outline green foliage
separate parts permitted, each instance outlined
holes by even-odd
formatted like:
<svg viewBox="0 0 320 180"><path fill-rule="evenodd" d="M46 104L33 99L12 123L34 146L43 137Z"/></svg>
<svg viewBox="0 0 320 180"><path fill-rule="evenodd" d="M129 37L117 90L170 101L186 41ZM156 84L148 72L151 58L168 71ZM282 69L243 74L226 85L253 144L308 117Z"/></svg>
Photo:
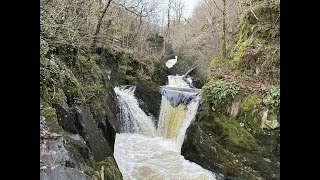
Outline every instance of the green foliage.
<svg viewBox="0 0 320 180"><path fill-rule="evenodd" d="M233 83L228 84L224 81L219 79L215 79L213 78L203 87L202 94L204 94L210 100L214 103L218 103L227 101L228 100L234 99L235 97L238 93L240 88L239 87L236 82L231 82Z"/></svg>
<svg viewBox="0 0 320 180"><path fill-rule="evenodd" d="M280 107L280 87L278 86L271 86L267 87L264 91L263 98L263 103L268 106L273 107Z"/></svg>
<svg viewBox="0 0 320 180"><path fill-rule="evenodd" d="M226 67L230 67L231 63L231 61L229 59L221 57L216 57L212 59L211 62L211 63L213 66L222 64L228 66Z"/></svg>
<svg viewBox="0 0 320 180"><path fill-rule="evenodd" d="M41 39L40 40L40 54L43 55L47 54L48 50L49 52L49 47L47 42L45 40Z"/></svg>
<svg viewBox="0 0 320 180"><path fill-rule="evenodd" d="M104 88L103 84L94 84L92 88L95 93L98 94L102 94L105 90L105 86Z"/></svg>
<svg viewBox="0 0 320 180"><path fill-rule="evenodd" d="M54 118L56 115L56 110L54 108L50 107L45 107L47 108L43 108L41 112L39 113L46 118Z"/></svg>
<svg viewBox="0 0 320 180"><path fill-rule="evenodd" d="M40 111L40 115L45 117L45 120L49 128L50 133L51 132L55 132L57 133L62 132L62 128L58 123L57 118L56 111L53 107L49 106L44 108Z"/></svg>
<svg viewBox="0 0 320 180"><path fill-rule="evenodd" d="M59 71L60 73L59 68L55 61L54 57L50 58L50 59L43 57L40 58L40 85L46 84L49 88L51 88L59 82L60 77Z"/></svg>
<svg viewBox="0 0 320 180"><path fill-rule="evenodd" d="M40 97L49 104L53 101L57 102L61 102L62 98L60 93L57 88L59 88L64 90L67 96L81 98L80 85L78 81L74 76L71 70L67 68L63 62L60 59L53 55L52 54L50 58L40 57Z"/></svg>
<svg viewBox="0 0 320 180"><path fill-rule="evenodd" d="M242 105L242 109L247 112L247 111L251 110L253 106L257 104L258 100L258 97L256 92L252 93L254 94L250 94L252 95L246 99L245 100Z"/></svg>

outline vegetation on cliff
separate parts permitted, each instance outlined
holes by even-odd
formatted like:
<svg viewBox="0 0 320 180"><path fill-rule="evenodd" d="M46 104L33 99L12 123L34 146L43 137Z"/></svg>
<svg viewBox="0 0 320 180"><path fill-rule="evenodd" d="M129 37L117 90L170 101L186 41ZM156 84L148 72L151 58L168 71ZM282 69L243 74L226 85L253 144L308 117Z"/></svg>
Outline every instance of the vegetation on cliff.
<svg viewBox="0 0 320 180"><path fill-rule="evenodd" d="M47 158L48 152L42 149L41 164L43 176L53 173L59 174L61 169L48 168L50 163L69 168L65 173L72 173L80 179L88 176L95 179L122 179L121 174L113 157L113 147L117 125L117 115L118 109L113 88L119 85L137 85L136 94L142 110L158 118L161 98L159 86L165 85L169 74L184 74L187 70L194 68L193 72L195 86L202 89L202 103L195 122L188 128L182 152L186 159L197 163L203 167L232 178L249 179L280 179L280 58L280 0L231 1L227 0L211 0L200 2L189 19L183 16L184 4L180 1L169 0L168 4L162 7L156 1L134 0L82 1L61 0L55 1L41 0L40 12L40 113L43 133L51 132L63 139L49 141L47 136L40 136L42 147L59 152L53 162ZM178 54L178 62L170 71L165 67L164 61ZM159 10L164 10L167 21L161 24L157 15ZM76 171L85 171L85 175Z"/></svg>
<svg viewBox="0 0 320 180"><path fill-rule="evenodd" d="M210 77L204 86L202 94L204 99L196 121L188 130L187 135L183 148L183 152L186 158L190 160L198 163L204 167L223 174L230 177L238 177L246 179L280 179L280 104L280 46L279 48L280 34L279 28L280 6L279 1L257 1L240 16L239 29L235 36L235 40L230 43L228 56L224 57L216 57L212 59ZM207 158L213 149L215 154L212 159L202 160L198 159L203 156ZM206 143L202 143L201 137L211 140ZM225 156L220 156L220 154L225 154ZM238 163L229 163L235 161Z"/></svg>

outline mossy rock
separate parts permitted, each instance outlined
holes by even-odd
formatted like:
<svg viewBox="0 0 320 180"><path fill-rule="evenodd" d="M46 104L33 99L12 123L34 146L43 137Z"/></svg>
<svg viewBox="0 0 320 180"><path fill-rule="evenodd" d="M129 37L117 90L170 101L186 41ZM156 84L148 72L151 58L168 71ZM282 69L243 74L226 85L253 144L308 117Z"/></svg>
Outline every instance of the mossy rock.
<svg viewBox="0 0 320 180"><path fill-rule="evenodd" d="M122 180L122 175L113 157L109 156L103 161L96 163L93 167L93 168L87 171L86 174L87 174L94 178L92 179L98 180L102 180L102 176L105 178L103 179L112 180Z"/></svg>
<svg viewBox="0 0 320 180"><path fill-rule="evenodd" d="M186 159L195 162L205 168L217 173L221 173L232 179L259 179L259 178L272 180L279 179L280 172L279 168L280 156L279 152L280 149L279 144L280 140L279 131L262 131L260 127L259 111L253 112L251 108L247 111L247 116L244 115L244 111L243 110L237 118L232 118L227 115L218 112L214 112L206 106L207 102L203 102L199 108L199 112L196 117L197 119L194 124L191 124L187 131L185 140L182 147L182 153ZM254 131L248 131L249 127L256 130L260 130L259 133L250 134ZM254 104L252 98L247 98L252 101L248 107ZM243 122L244 126L239 124ZM246 99L244 96L242 99Z"/></svg>
<svg viewBox="0 0 320 180"><path fill-rule="evenodd" d="M214 116L215 116L213 121L211 122L207 121L203 122L209 127L211 126L213 129L213 133L215 133L215 137L222 143L227 147L234 150L244 149L249 150L256 150L258 149L258 145L254 137L240 125L241 124L234 119L230 118L226 116L215 112Z"/></svg>
<svg viewBox="0 0 320 180"><path fill-rule="evenodd" d="M49 131L52 132L56 133L61 134L63 131L62 127L59 124L57 118L56 110L53 107L49 106L50 107L45 107L40 111L40 115L45 117L45 121L46 121L48 128L49 126Z"/></svg>
<svg viewBox="0 0 320 180"><path fill-rule="evenodd" d="M254 171L251 167L244 165L241 159L231 152L221 144L218 143L214 136L215 136L212 132L210 133L206 130L214 128L209 124L202 121L199 124L189 127L185 141L182 148L182 154L189 160L195 162L203 167L212 171L216 173L222 173L225 177L231 178L240 177L240 179L257 179L261 178L258 172ZM207 127L208 124L211 127Z"/></svg>
<svg viewBox="0 0 320 180"><path fill-rule="evenodd" d="M69 133L64 133L65 145L66 150L67 150L70 157L71 163L73 168L74 167L83 170L88 170L88 168L94 165L94 161L92 155L91 157L91 152L89 148L84 141L82 143L81 140L76 140L72 138L71 138Z"/></svg>

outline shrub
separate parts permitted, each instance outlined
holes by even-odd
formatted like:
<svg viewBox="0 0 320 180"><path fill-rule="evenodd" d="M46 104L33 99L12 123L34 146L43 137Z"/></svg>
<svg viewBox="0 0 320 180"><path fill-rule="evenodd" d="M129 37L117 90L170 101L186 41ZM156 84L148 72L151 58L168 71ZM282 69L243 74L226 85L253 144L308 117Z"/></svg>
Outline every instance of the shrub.
<svg viewBox="0 0 320 180"><path fill-rule="evenodd" d="M203 88L202 94L208 98L208 100L212 101L215 104L226 102L227 102L235 97L238 93L240 88L239 87L236 82L233 82L229 84L224 81L220 79L211 79Z"/></svg>
<svg viewBox="0 0 320 180"><path fill-rule="evenodd" d="M264 91L263 96L263 103L268 106L275 107L280 107L280 87L278 86L271 86L267 87Z"/></svg>

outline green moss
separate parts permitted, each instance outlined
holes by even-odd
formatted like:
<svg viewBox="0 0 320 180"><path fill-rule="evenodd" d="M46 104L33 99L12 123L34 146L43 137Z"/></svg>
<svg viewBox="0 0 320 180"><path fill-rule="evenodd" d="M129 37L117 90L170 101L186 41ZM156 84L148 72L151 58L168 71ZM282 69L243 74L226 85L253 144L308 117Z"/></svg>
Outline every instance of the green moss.
<svg viewBox="0 0 320 180"><path fill-rule="evenodd" d="M243 164L243 159L234 154L225 147L221 142L221 141L213 131L216 126L216 122L208 119L201 121L199 125L189 127L187 136L183 148L184 156L189 160L196 162L205 168L217 171L227 176L240 178L247 179L256 179L260 178L259 174L250 167ZM199 132L199 129L204 130ZM195 146L189 146L193 144ZM188 145L188 147L185 146Z"/></svg>
<svg viewBox="0 0 320 180"><path fill-rule="evenodd" d="M252 94L247 98L245 100L242 104L242 110L248 112L249 110L253 110L251 109L255 106L253 105L256 105L258 101L258 97L256 92L255 92Z"/></svg>
<svg viewBox="0 0 320 180"><path fill-rule="evenodd" d="M65 133L64 136L65 141L66 139L66 144L65 146L68 151L69 155L70 153L71 159L73 164L80 164L81 167L84 163L85 164L89 166L93 166L93 160L89 157L90 151L88 147L84 144L80 142L69 137L69 135Z"/></svg>
<svg viewBox="0 0 320 180"><path fill-rule="evenodd" d="M46 86L45 85L41 85L40 88L40 97L43 101L47 103L51 103L51 97Z"/></svg>
<svg viewBox="0 0 320 180"><path fill-rule="evenodd" d="M225 116L218 113L216 113L216 115L214 119L214 121L216 125L215 127L219 129L220 137L223 137L223 139L227 146L228 146L233 149L239 148L243 148L249 150L255 150L259 147L254 137L235 120L234 119L230 119Z"/></svg>
<svg viewBox="0 0 320 180"><path fill-rule="evenodd" d="M103 161L96 163L93 167L93 169L88 170L86 173L95 179L100 180L102 175L101 175L103 172L104 179L113 180L121 180L122 178L121 172L120 172L114 159L112 158L114 157L109 156Z"/></svg>
<svg viewBox="0 0 320 180"><path fill-rule="evenodd" d="M59 102L58 103L63 101L63 100L62 96L60 92L55 92L51 93L52 100L55 102Z"/></svg>
<svg viewBox="0 0 320 180"><path fill-rule="evenodd" d="M261 127L260 129L261 123L261 115L257 112L253 113L252 111L242 111L237 120L238 122L242 122L244 125L243 127L249 132L254 135L257 135L261 133Z"/></svg>
<svg viewBox="0 0 320 180"><path fill-rule="evenodd" d="M233 59L233 63L238 63L241 58L244 54L247 48L247 46L251 44L254 39L252 33L250 36L250 29L252 29L254 28L254 24L253 26L249 25L245 18L242 18L240 22L240 29L237 35L236 42L235 46L233 47L231 53L232 51Z"/></svg>
<svg viewBox="0 0 320 180"><path fill-rule="evenodd" d="M251 35L249 38L243 41L244 42L239 41L236 46L238 45L238 49L235 54L234 57L233 61L236 63L240 60L241 56L242 58L244 54L248 45L250 45L253 39L253 38ZM238 44L239 42L239 46Z"/></svg>
<svg viewBox="0 0 320 180"><path fill-rule="evenodd" d="M49 131L52 132L58 133L62 133L63 129L62 128L59 124L57 120L56 110L53 108L49 106L44 108L40 111L40 115L45 117L45 120L49 128Z"/></svg>
<svg viewBox="0 0 320 180"><path fill-rule="evenodd" d="M228 67L232 66L231 65L231 60L227 58L220 57L216 57L211 60L211 64L214 66L219 65L224 65Z"/></svg>
<svg viewBox="0 0 320 180"><path fill-rule="evenodd" d="M50 107L48 107L44 108L41 112L41 115L45 117L46 118L52 118L56 117L56 110L54 108Z"/></svg>

